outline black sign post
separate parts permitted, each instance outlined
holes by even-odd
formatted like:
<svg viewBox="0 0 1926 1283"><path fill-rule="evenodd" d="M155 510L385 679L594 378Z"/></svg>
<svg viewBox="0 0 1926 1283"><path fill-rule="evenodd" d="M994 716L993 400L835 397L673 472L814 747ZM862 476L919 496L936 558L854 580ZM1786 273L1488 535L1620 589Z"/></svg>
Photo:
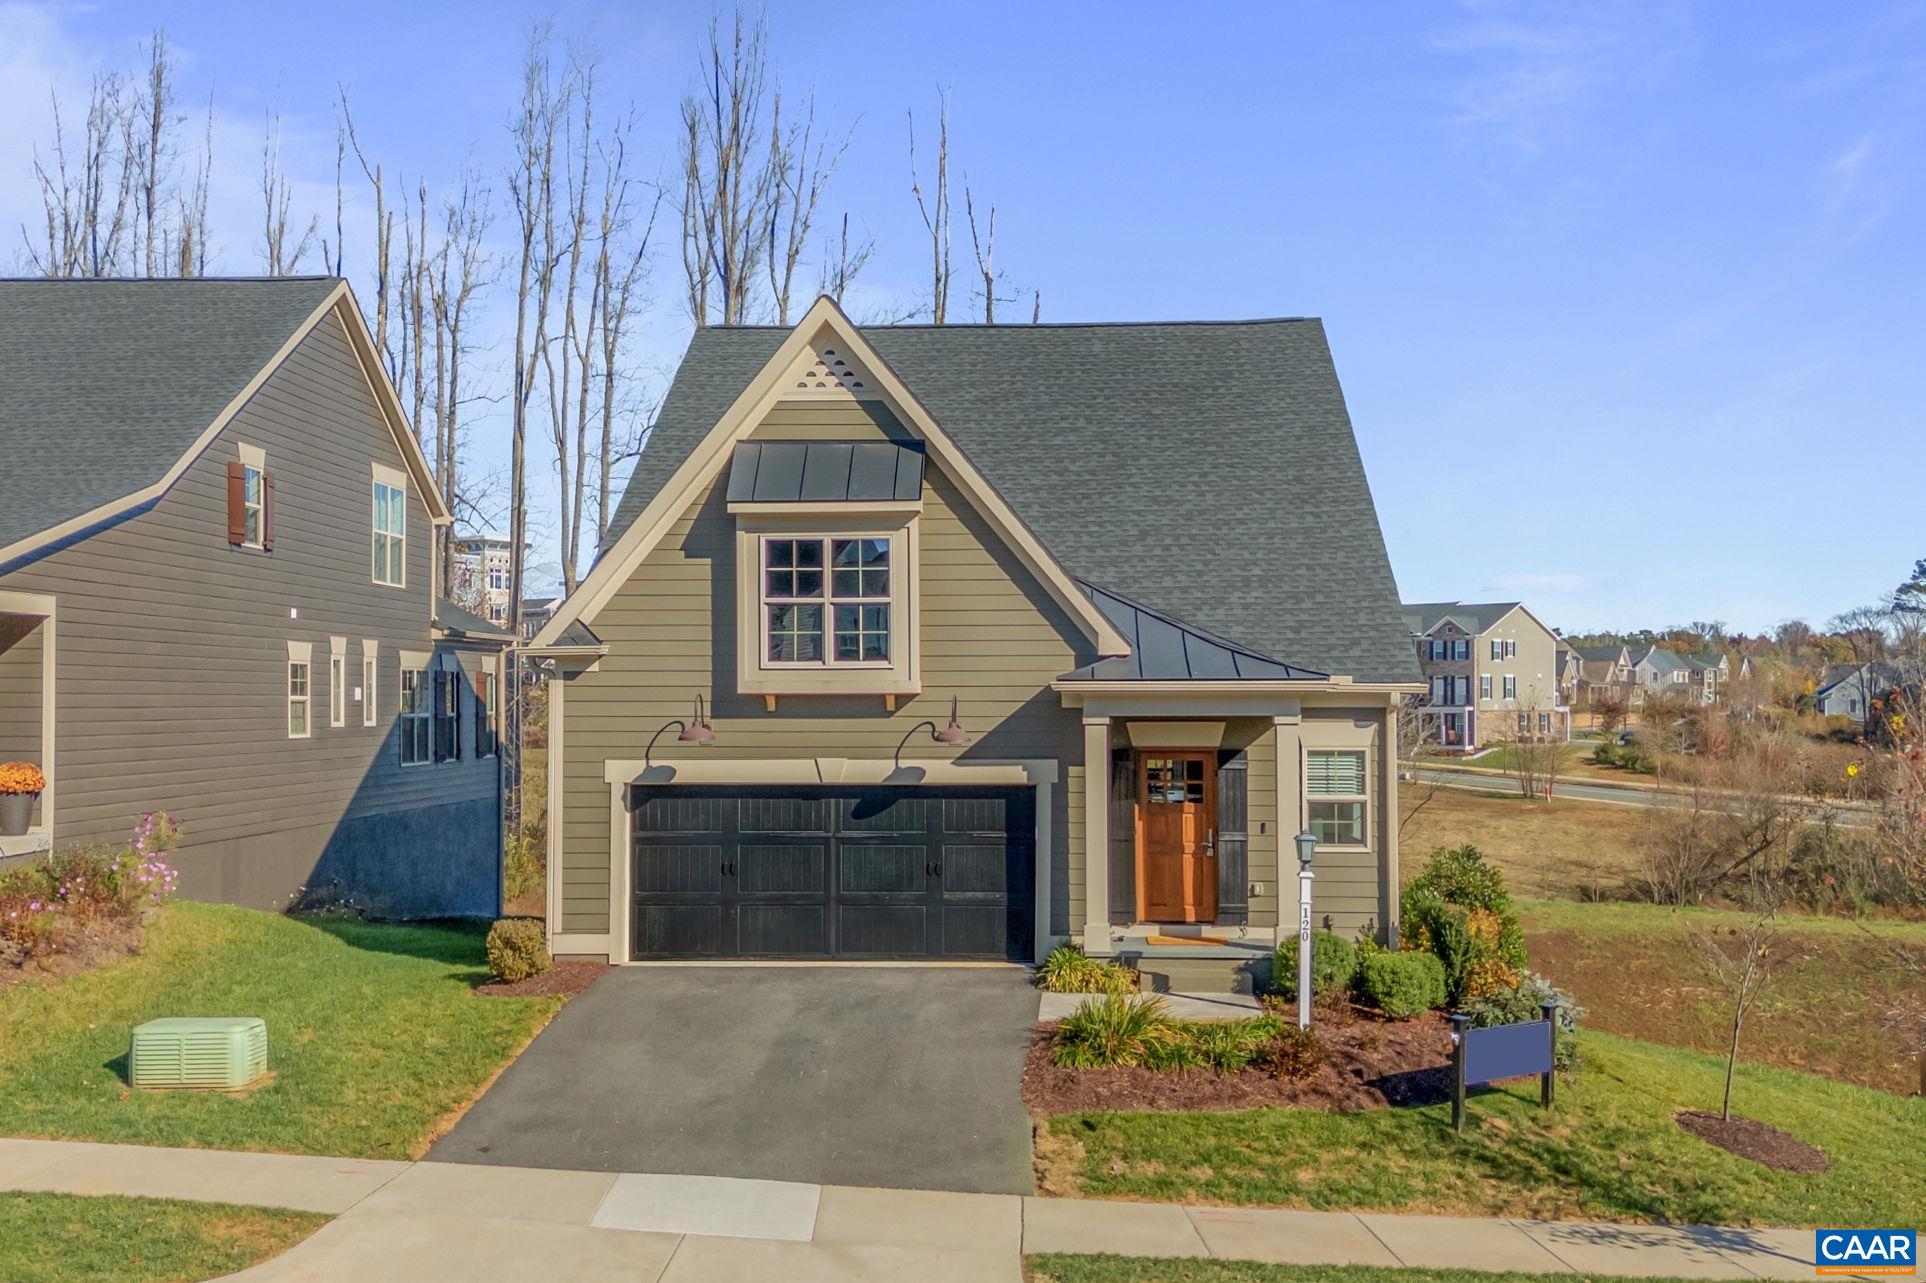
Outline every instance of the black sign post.
<svg viewBox="0 0 1926 1283"><path fill-rule="evenodd" d="M1551 1108L1554 1102L1557 1029L1555 1004L1541 1004L1542 1020L1472 1030L1467 1016L1451 1014L1453 1053L1453 1130L1463 1133L1467 1090L1471 1086L1532 1074L1540 1076L1542 1108Z"/></svg>

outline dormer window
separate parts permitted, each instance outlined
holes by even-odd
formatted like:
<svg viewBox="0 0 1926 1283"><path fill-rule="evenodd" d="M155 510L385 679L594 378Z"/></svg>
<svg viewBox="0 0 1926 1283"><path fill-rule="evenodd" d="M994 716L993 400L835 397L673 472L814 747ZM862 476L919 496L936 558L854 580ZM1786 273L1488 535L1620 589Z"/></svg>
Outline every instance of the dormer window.
<svg viewBox="0 0 1926 1283"><path fill-rule="evenodd" d="M887 537L784 537L762 537L764 655L772 665L887 665L891 658L891 540Z"/></svg>

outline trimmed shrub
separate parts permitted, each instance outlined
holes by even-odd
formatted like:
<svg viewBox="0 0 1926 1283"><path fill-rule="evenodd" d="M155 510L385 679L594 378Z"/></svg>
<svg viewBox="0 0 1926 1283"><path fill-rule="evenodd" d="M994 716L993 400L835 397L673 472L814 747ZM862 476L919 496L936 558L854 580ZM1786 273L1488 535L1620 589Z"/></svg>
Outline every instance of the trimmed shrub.
<svg viewBox="0 0 1926 1283"><path fill-rule="evenodd" d="M1274 1077L1299 1081L1313 1077L1325 1061L1325 1049L1313 1030L1288 1026L1279 1030L1261 1048L1256 1063Z"/></svg>
<svg viewBox="0 0 1926 1283"><path fill-rule="evenodd" d="M546 947L545 926L542 920L533 918L502 918L491 927L486 939L486 954L492 974L504 983L515 983L547 971L553 962Z"/></svg>
<svg viewBox="0 0 1926 1283"><path fill-rule="evenodd" d="M1438 957L1427 951L1371 952L1364 959L1360 973L1359 988L1362 997L1389 1017L1401 1019L1413 1017L1444 1004L1446 999L1445 970Z"/></svg>
<svg viewBox="0 0 1926 1283"><path fill-rule="evenodd" d="M1475 847L1468 845L1435 851L1425 869L1405 887L1401 900L1400 936L1405 948L1428 951L1435 954L1446 970L1446 1000L1453 1006L1512 985L1522 976L1527 961L1524 940L1513 901L1506 889L1501 871L1487 862Z"/></svg>
<svg viewBox="0 0 1926 1283"><path fill-rule="evenodd" d="M1327 999L1340 996L1350 991L1358 970L1358 951L1351 943L1330 931L1319 931L1312 934L1312 992L1315 999ZM1279 942L1273 960L1271 989L1293 1001L1297 996L1299 964L1299 940L1295 935Z"/></svg>
<svg viewBox="0 0 1926 1283"><path fill-rule="evenodd" d="M1173 1045L1181 1036L1168 1016L1166 1000L1153 995L1102 994L1091 998L1057 1025L1052 1063L1069 1068L1152 1065L1172 1067Z"/></svg>
<svg viewBox="0 0 1926 1283"><path fill-rule="evenodd" d="M1572 997L1541 976L1529 972L1512 986L1498 990L1465 1006L1460 1013L1469 1017L1471 1028L1482 1028L1541 1020L1545 1003L1552 1003L1558 1031L1556 1068L1570 1072L1578 1067L1580 1056L1574 1035L1586 1013Z"/></svg>
<svg viewBox="0 0 1926 1283"><path fill-rule="evenodd" d="M1139 978L1136 972L1121 964L1091 959L1079 946L1064 944L1052 949L1038 969L1034 978L1036 985L1047 992L1066 993L1103 993L1126 994L1134 992L1139 988Z"/></svg>

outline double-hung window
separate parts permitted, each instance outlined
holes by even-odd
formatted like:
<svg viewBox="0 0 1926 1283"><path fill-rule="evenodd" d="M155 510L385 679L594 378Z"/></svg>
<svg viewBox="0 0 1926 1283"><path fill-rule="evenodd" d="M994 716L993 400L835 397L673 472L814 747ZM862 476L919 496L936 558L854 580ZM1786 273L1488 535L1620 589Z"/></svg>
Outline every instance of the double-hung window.
<svg viewBox="0 0 1926 1283"><path fill-rule="evenodd" d="M1307 752L1305 783L1308 827L1322 845L1341 847L1361 847L1367 844L1368 785L1366 755L1363 749L1311 750Z"/></svg>
<svg viewBox="0 0 1926 1283"><path fill-rule="evenodd" d="M460 730L460 697L463 683L459 669L438 668L433 671L433 754L435 762L458 760L462 757Z"/></svg>
<svg viewBox="0 0 1926 1283"><path fill-rule="evenodd" d="M374 583L390 586L404 586L407 496L403 478L397 473L378 468L373 485L372 546L372 577Z"/></svg>
<svg viewBox="0 0 1926 1283"><path fill-rule="evenodd" d="M1508 674L1503 677L1503 697L1508 700L1516 698L1516 675Z"/></svg>
<svg viewBox="0 0 1926 1283"><path fill-rule="evenodd" d="M311 661L304 659L290 659L288 663L287 696L289 738L308 738L311 733Z"/></svg>
<svg viewBox="0 0 1926 1283"><path fill-rule="evenodd" d="M891 659L892 586L891 541L886 537L822 538L818 537L762 537L762 578L761 595L765 661L772 665L887 665Z"/></svg>
<svg viewBox="0 0 1926 1283"><path fill-rule="evenodd" d="M496 675L491 669L475 673L474 684L476 714L475 723L475 757L480 758L494 756L497 750L496 713Z"/></svg>
<svg viewBox="0 0 1926 1283"><path fill-rule="evenodd" d="M329 723L332 728L345 726L347 697L345 673L345 654L336 652L330 655L329 670Z"/></svg>
<svg viewBox="0 0 1926 1283"><path fill-rule="evenodd" d="M361 699L362 703L362 726L371 728L377 724L377 710L378 670L377 655L372 642L363 642Z"/></svg>
<svg viewBox="0 0 1926 1283"><path fill-rule="evenodd" d="M1487 700L1492 699L1493 685L1493 679L1491 674L1481 674L1479 678L1480 688L1480 699Z"/></svg>
<svg viewBox="0 0 1926 1283"><path fill-rule="evenodd" d="M265 527L265 494L264 469L244 462L242 494L243 542L248 547L259 548L263 546Z"/></svg>
<svg viewBox="0 0 1926 1283"><path fill-rule="evenodd" d="M1456 660L1468 660L1470 655L1470 644L1469 639L1458 639L1452 642L1452 657Z"/></svg>
<svg viewBox="0 0 1926 1283"><path fill-rule="evenodd" d="M400 671L400 718L401 760L403 764L420 764L431 761L431 693L428 687L426 666L405 656Z"/></svg>

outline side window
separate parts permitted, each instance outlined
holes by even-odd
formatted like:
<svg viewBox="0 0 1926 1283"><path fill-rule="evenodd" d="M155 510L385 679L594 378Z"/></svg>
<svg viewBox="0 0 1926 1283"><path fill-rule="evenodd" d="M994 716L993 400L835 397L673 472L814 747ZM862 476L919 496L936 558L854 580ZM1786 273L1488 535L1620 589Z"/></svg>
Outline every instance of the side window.
<svg viewBox="0 0 1926 1283"><path fill-rule="evenodd" d="M431 757L431 694L427 688L425 663L404 656L400 672L400 699L399 714L401 749L401 760L404 765L427 763Z"/></svg>
<svg viewBox="0 0 1926 1283"><path fill-rule="evenodd" d="M311 693L310 688L311 660L290 659L288 663L287 688L288 738L308 738L311 734Z"/></svg>
<svg viewBox="0 0 1926 1283"><path fill-rule="evenodd" d="M433 670L433 755L436 762L461 759L460 715L461 675L458 669L438 667Z"/></svg>
<svg viewBox="0 0 1926 1283"><path fill-rule="evenodd" d="M378 670L377 653L374 642L364 642L362 661L362 726L367 727L377 726L378 714Z"/></svg>
<svg viewBox="0 0 1926 1283"><path fill-rule="evenodd" d="M265 451L240 443L237 447L238 457L227 464L227 538L232 546L269 550L273 549L273 476L267 471Z"/></svg>
<svg viewBox="0 0 1926 1283"><path fill-rule="evenodd" d="M375 583L388 586L405 586L405 571L407 499L404 474L376 465L372 494L372 578Z"/></svg>
<svg viewBox="0 0 1926 1283"><path fill-rule="evenodd" d="M330 655L329 668L329 723L332 728L345 726L347 697L346 686L346 655L338 652Z"/></svg>
<svg viewBox="0 0 1926 1283"><path fill-rule="evenodd" d="M1363 750L1311 750L1306 755L1307 824L1321 845L1352 847L1367 845L1366 814L1368 805L1366 755Z"/></svg>

